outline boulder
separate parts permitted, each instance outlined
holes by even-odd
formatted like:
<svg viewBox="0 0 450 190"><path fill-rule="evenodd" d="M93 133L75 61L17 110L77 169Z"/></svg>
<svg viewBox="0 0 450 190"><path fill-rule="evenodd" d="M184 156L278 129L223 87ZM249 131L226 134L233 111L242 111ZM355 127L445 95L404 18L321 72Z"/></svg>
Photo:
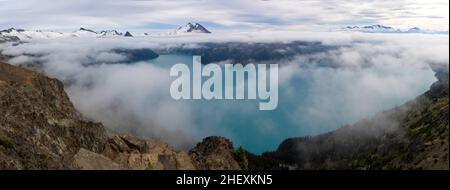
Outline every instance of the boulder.
<svg viewBox="0 0 450 190"><path fill-rule="evenodd" d="M209 137L205 138L202 142L197 144L195 148L192 149L189 153L195 164L197 169L204 170L240 170L239 164L235 160L233 157L233 152L234 150L231 141L223 137L212 136L214 137Z"/></svg>

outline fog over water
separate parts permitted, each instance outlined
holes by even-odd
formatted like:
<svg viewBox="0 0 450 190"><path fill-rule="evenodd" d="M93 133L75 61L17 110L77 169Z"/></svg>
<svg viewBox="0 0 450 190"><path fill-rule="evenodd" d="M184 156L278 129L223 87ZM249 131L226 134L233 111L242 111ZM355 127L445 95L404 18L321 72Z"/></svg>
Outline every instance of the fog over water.
<svg viewBox="0 0 450 190"><path fill-rule="evenodd" d="M147 138L157 138L180 148L191 147L196 142L207 136L214 135L224 136L231 139L236 147L241 145L252 152L258 153L275 149L282 140L289 137L313 135L329 131L371 115L377 112L397 106L425 92L436 79L428 63L448 64L448 35L392 34L365 34L331 33L288 33L281 35L258 33L235 34L226 36L192 36L173 38L149 38L119 39L113 38L93 39L75 38L32 41L14 46L4 44L0 46L1 53L13 56L10 64L41 64L43 71L48 75L62 80L66 85L66 90L77 109L86 117L103 123L108 128L114 131L131 133ZM259 111L258 106L259 100L173 100L170 95L169 87L173 79L168 75L171 65L181 62L192 63L192 56L175 54L161 56L153 60L134 63L122 63L128 58L107 51L114 48L160 48L175 47L183 44L195 47L198 42L271 42L278 41L287 42L295 40L304 41L316 41L338 47L332 50L300 55L287 59L273 60L268 63L279 63L279 100L277 109L272 111ZM108 62L120 62L113 64Z"/></svg>

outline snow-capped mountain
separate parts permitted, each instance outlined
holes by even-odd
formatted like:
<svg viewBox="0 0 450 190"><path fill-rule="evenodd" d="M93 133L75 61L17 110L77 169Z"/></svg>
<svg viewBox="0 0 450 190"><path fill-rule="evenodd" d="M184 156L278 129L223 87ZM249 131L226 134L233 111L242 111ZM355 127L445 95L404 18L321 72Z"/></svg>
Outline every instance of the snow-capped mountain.
<svg viewBox="0 0 450 190"><path fill-rule="evenodd" d="M99 35L96 31L89 29L81 27L81 28L77 30L72 32L70 36L75 37L97 37Z"/></svg>
<svg viewBox="0 0 450 190"><path fill-rule="evenodd" d="M19 38L21 40L35 39L50 38L56 38L65 36L65 34L64 33L49 31L51 32L37 30L35 31L11 28L9 29L8 29L0 31L0 36L15 37Z"/></svg>
<svg viewBox="0 0 450 190"><path fill-rule="evenodd" d="M379 25L371 25L367 26L348 26L344 28L343 29L343 30L348 31L355 31L371 33L395 33L402 32L401 30L393 28L394 27Z"/></svg>
<svg viewBox="0 0 450 190"><path fill-rule="evenodd" d="M4 36L0 35L0 43L4 42L19 41L20 39L14 36Z"/></svg>
<svg viewBox="0 0 450 190"><path fill-rule="evenodd" d="M442 32L436 31L424 30L418 27L414 27L406 30L398 29L393 27L381 25L377 24L378 25L360 26L348 26L341 29L341 30L346 31L352 31L368 33L417 33L436 34L445 34L449 32Z"/></svg>
<svg viewBox="0 0 450 190"><path fill-rule="evenodd" d="M417 27L414 27L409 29L405 32L412 33L424 33L427 31L424 31L421 29Z"/></svg>
<svg viewBox="0 0 450 190"><path fill-rule="evenodd" d="M93 30L85 28L81 28L75 31L63 33L63 32L44 31L38 30L32 31L34 30L28 30L11 28L9 29L0 31L0 36L3 41L7 41L5 39L17 38L21 40L44 39L49 39L67 37L133 37L129 31L124 34L115 30L104 30L100 32L97 32Z"/></svg>
<svg viewBox="0 0 450 190"><path fill-rule="evenodd" d="M102 31L98 34L102 37L113 37L122 36L122 33L119 32L115 30L105 30L103 31Z"/></svg>
<svg viewBox="0 0 450 190"><path fill-rule="evenodd" d="M188 24L181 26L173 32L169 33L175 35L183 34L196 33L203 33L205 34L212 33L200 24L198 23L193 24L189 22Z"/></svg>

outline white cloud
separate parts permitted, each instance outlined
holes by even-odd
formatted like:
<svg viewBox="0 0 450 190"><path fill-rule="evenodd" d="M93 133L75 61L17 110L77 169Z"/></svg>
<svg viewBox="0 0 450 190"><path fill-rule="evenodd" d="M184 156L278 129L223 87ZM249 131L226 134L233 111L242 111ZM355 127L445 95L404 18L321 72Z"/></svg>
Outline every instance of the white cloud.
<svg viewBox="0 0 450 190"><path fill-rule="evenodd" d="M91 27L99 29L108 28L127 29L131 30L174 27L189 21L202 22L213 28L241 28L252 29L283 28L288 29L309 28L326 29L348 25L371 24L379 23L402 28L417 26L422 28L440 30L448 30L449 16L448 1L444 0L423 1L411 0L388 1L384 0L375 1L369 0L327 0L317 1L313 0L303 1L281 0L262 1L256 0L230 0L224 1L202 0L173 0L169 1L155 0L101 0L97 1L83 0L68 0L64 1L42 0L29 0L25 1L5 0L0 2L0 26L6 28L14 26L32 29L43 29L72 30L81 26Z"/></svg>
<svg viewBox="0 0 450 190"><path fill-rule="evenodd" d="M85 116L104 123L109 129L128 132L151 138L161 138L179 147L187 146L207 135L222 135L230 138L238 145L242 145L256 152L273 149L283 138L327 131L413 98L426 90L435 79L427 64L432 63L448 64L449 56L448 36L443 35L399 34L372 34L321 32L317 33L307 32L243 32L230 34L219 34L170 38L161 37L157 38L73 38L32 41L15 46L0 45L2 53L15 56L12 60L13 64L27 63L38 60L42 62L44 72L65 82L67 91L76 108ZM229 41L256 42L292 41L295 40L319 41L325 44L340 46L338 50L309 55L302 55L289 62L280 62L280 88L279 107L274 112L258 112L257 102L237 101L200 102L190 101L175 101L170 96L169 87L172 80L169 76L168 67L144 63L126 64L111 64L85 65L92 58L107 61L105 51L114 48L148 48L177 46L182 43L194 44L198 42L225 42ZM326 67L318 66L321 61L331 63ZM38 58L23 55L41 55ZM111 56L116 62L120 57Z"/></svg>

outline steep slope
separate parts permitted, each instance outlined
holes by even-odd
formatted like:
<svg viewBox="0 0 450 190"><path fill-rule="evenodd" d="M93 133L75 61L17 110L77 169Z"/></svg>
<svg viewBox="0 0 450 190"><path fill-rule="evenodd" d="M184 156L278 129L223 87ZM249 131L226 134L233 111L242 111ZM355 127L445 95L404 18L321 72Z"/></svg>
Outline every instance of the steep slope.
<svg viewBox="0 0 450 190"><path fill-rule="evenodd" d="M79 148L83 148L93 151L100 151L106 139L105 130L101 124L87 121L83 121L70 102L68 97L64 92L62 83L33 72L2 63L0 63L0 168L5 169L58 169L69 168L70 164L70 158L77 152Z"/></svg>
<svg viewBox="0 0 450 190"><path fill-rule="evenodd" d="M0 169L240 169L235 160L230 156L222 158L221 168L213 167L197 167L216 162L217 155L231 155L233 150L231 143L226 139L218 137L212 142L207 139L197 146L204 147L212 147L216 150L212 153L207 149L194 149L197 155L206 155L200 160L184 151L177 151L167 144L159 141L141 139L128 135L115 135L109 138L105 129L102 124L84 120L74 108L65 92L62 83L56 80L28 70L0 62Z"/></svg>
<svg viewBox="0 0 450 190"><path fill-rule="evenodd" d="M276 151L263 154L264 157L275 159L290 163L296 164L298 169L449 169L448 144L449 133L448 132L449 124L448 111L449 101L448 65L439 66L434 64L433 68L436 72L437 82L433 84L429 91L413 100L403 105L387 111L382 112L372 117L328 133L312 137L290 138L281 143Z"/></svg>

